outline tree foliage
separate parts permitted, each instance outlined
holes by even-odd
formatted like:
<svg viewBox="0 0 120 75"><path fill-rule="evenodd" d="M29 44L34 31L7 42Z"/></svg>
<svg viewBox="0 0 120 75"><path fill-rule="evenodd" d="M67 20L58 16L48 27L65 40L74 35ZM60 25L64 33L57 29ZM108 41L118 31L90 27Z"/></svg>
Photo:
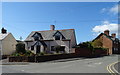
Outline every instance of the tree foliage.
<svg viewBox="0 0 120 75"><path fill-rule="evenodd" d="M26 53L25 46L25 44L23 43L18 43L16 46L16 52L19 53Z"/></svg>
<svg viewBox="0 0 120 75"><path fill-rule="evenodd" d="M88 48L93 49L92 42L91 41L87 41L87 42L80 43L78 46L78 47L83 48Z"/></svg>
<svg viewBox="0 0 120 75"><path fill-rule="evenodd" d="M98 40L94 40L92 43L93 47L96 48L102 47L103 44L100 39L96 39Z"/></svg>

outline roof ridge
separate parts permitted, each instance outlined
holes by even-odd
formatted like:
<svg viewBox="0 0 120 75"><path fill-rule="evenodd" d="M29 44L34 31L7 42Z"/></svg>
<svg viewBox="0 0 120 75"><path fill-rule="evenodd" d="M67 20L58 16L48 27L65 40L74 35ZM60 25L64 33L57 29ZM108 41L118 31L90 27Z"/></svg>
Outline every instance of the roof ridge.
<svg viewBox="0 0 120 75"><path fill-rule="evenodd" d="M8 35L12 33L6 33L4 34L0 33L1 37L0 35L0 40L2 40L8 36Z"/></svg>
<svg viewBox="0 0 120 75"><path fill-rule="evenodd" d="M42 32L53 31L60 31L71 30L75 30L73 29L63 29L61 30L49 30L37 31L31 31L34 32Z"/></svg>

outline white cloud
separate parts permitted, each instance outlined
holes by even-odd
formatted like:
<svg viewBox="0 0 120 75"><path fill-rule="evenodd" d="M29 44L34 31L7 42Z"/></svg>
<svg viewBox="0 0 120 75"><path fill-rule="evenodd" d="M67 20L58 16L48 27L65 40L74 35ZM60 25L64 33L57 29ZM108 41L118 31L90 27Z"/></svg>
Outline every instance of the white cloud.
<svg viewBox="0 0 120 75"><path fill-rule="evenodd" d="M107 8L103 8L101 11L101 13L103 13L107 11Z"/></svg>
<svg viewBox="0 0 120 75"><path fill-rule="evenodd" d="M118 12L118 5L113 6L112 9L111 7L109 11L114 14L117 14Z"/></svg>
<svg viewBox="0 0 120 75"><path fill-rule="evenodd" d="M118 13L118 7L120 6L116 5L112 6L114 7L108 8L103 8L101 9L101 13L105 13L105 12L114 14L114 15Z"/></svg>
<svg viewBox="0 0 120 75"><path fill-rule="evenodd" d="M109 30L111 32L109 33L114 33L118 34L118 24L114 23L110 23L109 21L102 21L104 22L100 25L96 25L92 30L94 32L94 36L96 34L98 34L105 31L105 30Z"/></svg>

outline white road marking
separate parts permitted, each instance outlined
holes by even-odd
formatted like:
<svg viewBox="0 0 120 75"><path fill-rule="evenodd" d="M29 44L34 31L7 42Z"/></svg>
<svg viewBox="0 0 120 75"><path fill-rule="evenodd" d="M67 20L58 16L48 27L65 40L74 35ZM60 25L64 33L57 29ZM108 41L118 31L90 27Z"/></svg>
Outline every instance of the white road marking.
<svg viewBox="0 0 120 75"><path fill-rule="evenodd" d="M93 65L86 65L89 67L96 67Z"/></svg>
<svg viewBox="0 0 120 75"><path fill-rule="evenodd" d="M98 62L100 63L95 63L93 64L99 65L103 63L104 62Z"/></svg>
<svg viewBox="0 0 120 75"><path fill-rule="evenodd" d="M83 59L86 60L94 60L92 59Z"/></svg>
<svg viewBox="0 0 120 75"><path fill-rule="evenodd" d="M20 71L24 71L26 70L22 70Z"/></svg>

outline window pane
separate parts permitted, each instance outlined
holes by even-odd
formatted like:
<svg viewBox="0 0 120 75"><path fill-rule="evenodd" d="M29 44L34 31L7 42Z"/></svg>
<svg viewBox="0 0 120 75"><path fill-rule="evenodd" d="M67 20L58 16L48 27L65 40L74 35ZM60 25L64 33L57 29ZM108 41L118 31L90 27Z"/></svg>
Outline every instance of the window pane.
<svg viewBox="0 0 120 75"><path fill-rule="evenodd" d="M60 36L58 35L56 35L55 38L55 40L60 40Z"/></svg>
<svg viewBox="0 0 120 75"><path fill-rule="evenodd" d="M31 50L34 50L34 46L31 46Z"/></svg>
<svg viewBox="0 0 120 75"><path fill-rule="evenodd" d="M55 51L54 46L51 46L51 51Z"/></svg>
<svg viewBox="0 0 120 75"><path fill-rule="evenodd" d="M37 36L35 37L34 38L35 41L39 40L39 37Z"/></svg>

